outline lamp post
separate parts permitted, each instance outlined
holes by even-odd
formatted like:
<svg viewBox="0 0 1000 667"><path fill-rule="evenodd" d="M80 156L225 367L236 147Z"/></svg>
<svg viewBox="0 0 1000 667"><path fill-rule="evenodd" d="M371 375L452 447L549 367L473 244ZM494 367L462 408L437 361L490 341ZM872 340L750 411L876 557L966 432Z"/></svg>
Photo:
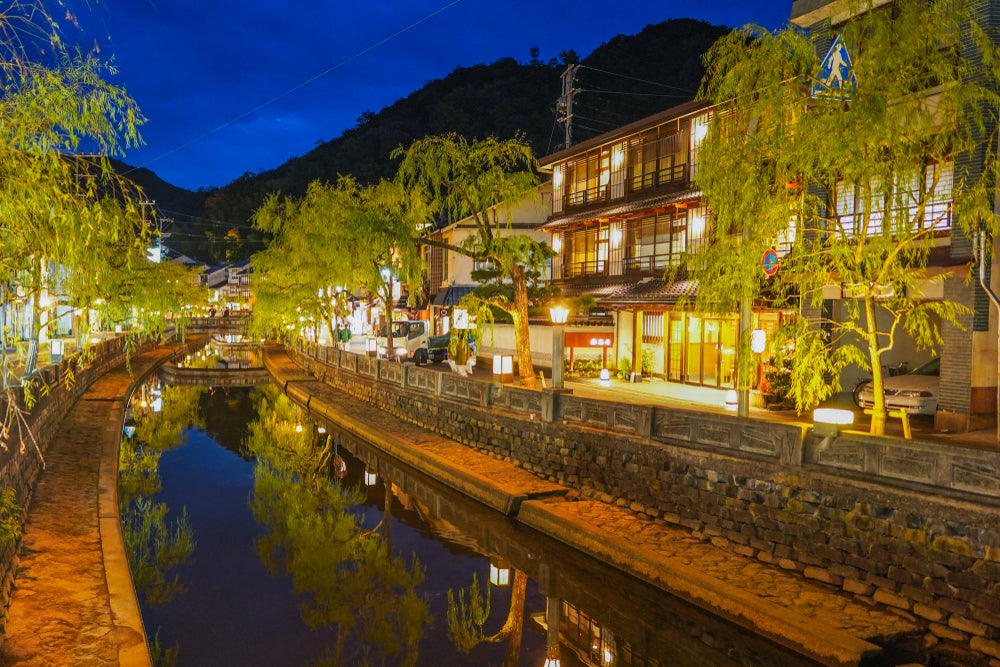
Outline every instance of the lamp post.
<svg viewBox="0 0 1000 667"><path fill-rule="evenodd" d="M567 320L569 311L566 307L561 305L550 308L550 315L553 326L552 351L552 386L554 390L559 390L563 389L563 365L565 325Z"/></svg>

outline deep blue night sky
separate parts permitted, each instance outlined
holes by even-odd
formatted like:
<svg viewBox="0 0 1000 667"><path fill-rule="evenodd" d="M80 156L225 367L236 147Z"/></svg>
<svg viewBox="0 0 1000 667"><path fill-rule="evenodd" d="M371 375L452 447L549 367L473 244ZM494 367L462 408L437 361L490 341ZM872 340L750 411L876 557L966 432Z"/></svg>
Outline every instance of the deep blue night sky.
<svg viewBox="0 0 1000 667"><path fill-rule="evenodd" d="M148 167L169 182L191 189L225 184L245 172L272 168L349 128L364 110L377 111L455 68L510 57L527 62L531 45L538 45L543 61L556 57L559 51L573 49L583 56L618 33L634 34L648 24L686 16L735 27L751 21L773 29L786 21L791 0L621 0L612 3L581 0L575 2L456 0L311 0L82 0L78 16L83 35L64 35L90 49L97 43L103 58L113 57L120 74L113 79L127 88L149 121L142 130L146 145L124 157L129 164ZM310 83L306 81L358 55Z"/></svg>

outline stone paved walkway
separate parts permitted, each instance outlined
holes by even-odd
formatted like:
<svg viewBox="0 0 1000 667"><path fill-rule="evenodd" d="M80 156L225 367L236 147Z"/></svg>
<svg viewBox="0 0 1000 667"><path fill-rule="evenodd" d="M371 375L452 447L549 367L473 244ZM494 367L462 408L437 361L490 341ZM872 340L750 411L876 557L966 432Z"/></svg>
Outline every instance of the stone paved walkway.
<svg viewBox="0 0 1000 667"><path fill-rule="evenodd" d="M117 514L117 454L124 411L123 401L132 383L177 350L179 346L158 348L133 358L131 375L122 365L99 378L70 410L46 451L46 467L40 476L28 510L20 558L5 635L3 665L149 665L145 638L124 556Z"/></svg>
<svg viewBox="0 0 1000 667"><path fill-rule="evenodd" d="M594 500L581 499L576 492L541 498L525 498L516 520L613 564L623 570L786 645L799 649L828 664L855 664L885 638L920 630L916 622L887 609L880 609L823 584L704 541L683 528L636 516L628 510ZM441 474L442 468L475 470L486 477L480 483L511 486L528 483L525 474L543 483L523 469L485 455L356 400L304 373L282 349L271 347L265 352L265 364L292 398L385 451L458 490L469 493Z"/></svg>

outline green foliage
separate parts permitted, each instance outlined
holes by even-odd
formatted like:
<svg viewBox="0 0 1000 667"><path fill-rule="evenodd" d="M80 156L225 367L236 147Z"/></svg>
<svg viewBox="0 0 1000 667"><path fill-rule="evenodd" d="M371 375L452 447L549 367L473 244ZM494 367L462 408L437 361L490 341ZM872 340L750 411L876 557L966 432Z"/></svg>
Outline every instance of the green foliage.
<svg viewBox="0 0 1000 667"><path fill-rule="evenodd" d="M422 264L416 245L417 229L427 218L422 199L393 182L385 181L363 188L354 179L344 177L334 187L317 181L311 184L301 201L272 197L255 213L255 227L274 236L274 243L254 257L256 301L251 326L252 335L296 338L307 326L315 329L327 323L332 341L336 321L349 315L349 294L358 287L379 300L391 311L391 281L393 277L411 287L411 295L422 282ZM341 291L338 286L348 287L348 291Z"/></svg>
<svg viewBox="0 0 1000 667"><path fill-rule="evenodd" d="M7 488L0 493L0 544L11 546L16 545L22 534L22 526L25 516L25 510L17 503L15 489Z"/></svg>
<svg viewBox="0 0 1000 667"><path fill-rule="evenodd" d="M632 370L631 359L628 354L619 355L618 368L619 375L623 378L630 378Z"/></svg>
<svg viewBox="0 0 1000 667"><path fill-rule="evenodd" d="M175 386L166 386L161 391L162 407L158 413L150 410L137 421L136 438L154 451L163 451L176 447L182 443L182 430L190 428L203 428L205 422L201 412L200 401L207 389L203 387ZM136 401L132 401L134 410L139 407Z"/></svg>
<svg viewBox="0 0 1000 667"><path fill-rule="evenodd" d="M448 598L447 621L449 637L458 650L467 655L476 646L486 639L482 629L490 614L490 586L481 586L475 571L469 589L458 589L457 597L452 589L448 589ZM485 594L481 591L485 588Z"/></svg>
<svg viewBox="0 0 1000 667"><path fill-rule="evenodd" d="M154 503L148 498L139 497L133 501L121 516L123 538L133 582L138 592L152 605L164 604L186 589L175 572L171 579L168 572L187 562L192 554L196 545L186 510L171 524L167 520L168 506L164 503Z"/></svg>
<svg viewBox="0 0 1000 667"><path fill-rule="evenodd" d="M161 452L154 449L147 449L138 442L125 437L121 442L119 448L119 467L118 490L119 504L122 509L126 509L139 497L151 497L159 493L162 487L158 466Z"/></svg>
<svg viewBox="0 0 1000 667"><path fill-rule="evenodd" d="M154 412L148 405L142 408L140 396L133 396L131 408L136 422L136 436L121 440L119 451L118 497L123 539L133 581L137 591L151 605L164 604L185 590L176 569L188 562L196 546L193 531L187 517L186 507L174 521L168 520L169 508L165 503L154 501L162 487L159 469L161 452L180 444L180 430L192 424L202 423L197 403L205 389L193 387L168 387L161 390L162 407L160 412ZM144 397L149 387L141 387L139 393ZM162 655L167 659L172 649L168 649Z"/></svg>
<svg viewBox="0 0 1000 667"><path fill-rule="evenodd" d="M164 649L160 643L159 630L158 628L149 646L150 660L153 667L175 667L179 654L179 648L177 645Z"/></svg>
<svg viewBox="0 0 1000 667"><path fill-rule="evenodd" d="M996 114L997 51L971 17L963 0L928 3L918 0L898 0L891 11L869 11L866 2L849 3L860 15L844 24L841 35L851 52L858 84L849 101L810 98L810 87L821 61L805 34L789 28L773 33L757 28L720 39L705 57L710 74L701 95L719 105L701 150L697 180L711 210L710 244L688 260L698 282L698 308L707 312L733 312L741 303L768 300L777 307L821 306L824 285L845 285L855 298L842 300L844 315L825 323L830 339L799 325L792 368L792 393L799 411L810 409L837 387L829 385L846 363L864 358L875 371L875 432L881 432L884 415L880 356L895 346L899 332L905 329L921 348L941 343L935 320L956 324L965 307L952 301L925 301L921 296L935 280L926 270L937 228L950 224L956 237L976 229L997 230L990 189L998 168L993 153L980 151L987 119ZM781 260L779 276L766 280L759 268L762 251L794 237L795 249ZM954 158L968 154L987 175L974 180ZM954 187L944 176L955 162ZM845 192L857 203L852 210L845 207ZM750 355L741 354L741 366L749 365Z"/></svg>

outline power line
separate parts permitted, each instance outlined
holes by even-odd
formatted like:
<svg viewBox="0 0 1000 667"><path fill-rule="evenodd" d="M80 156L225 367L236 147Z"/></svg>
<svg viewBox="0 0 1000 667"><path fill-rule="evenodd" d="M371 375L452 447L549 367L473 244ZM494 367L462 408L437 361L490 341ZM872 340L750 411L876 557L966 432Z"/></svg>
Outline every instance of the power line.
<svg viewBox="0 0 1000 667"><path fill-rule="evenodd" d="M693 95L695 91L667 84L660 83L622 74L596 68L584 65L581 65L581 68L610 75L632 80L635 81L663 87L687 93Z"/></svg>
<svg viewBox="0 0 1000 667"><path fill-rule="evenodd" d="M157 209L164 212L191 218L191 220L201 220L210 223L224 226L239 227L250 229L252 225L244 223L233 223L207 218L186 213L167 209L158 206Z"/></svg>
<svg viewBox="0 0 1000 667"><path fill-rule="evenodd" d="M591 122L594 122L602 124L607 125L613 128L617 128L621 126L621 124L588 117L587 116L583 116L577 113L573 117L580 119Z"/></svg>
<svg viewBox="0 0 1000 667"><path fill-rule="evenodd" d="M598 89L578 89L578 92L586 92L602 94L623 95L630 95L652 97L657 97L681 99L689 99L689 96L683 95L660 94L648 93L642 93L627 91L610 91Z"/></svg>
<svg viewBox="0 0 1000 667"><path fill-rule="evenodd" d="M452 1L402 29L366 48L312 77L253 108L192 139L153 158L135 167L121 175L126 175L140 168L144 167L169 155L200 141L209 136L247 117L355 60L450 8L463 0L452 0Z"/></svg>

